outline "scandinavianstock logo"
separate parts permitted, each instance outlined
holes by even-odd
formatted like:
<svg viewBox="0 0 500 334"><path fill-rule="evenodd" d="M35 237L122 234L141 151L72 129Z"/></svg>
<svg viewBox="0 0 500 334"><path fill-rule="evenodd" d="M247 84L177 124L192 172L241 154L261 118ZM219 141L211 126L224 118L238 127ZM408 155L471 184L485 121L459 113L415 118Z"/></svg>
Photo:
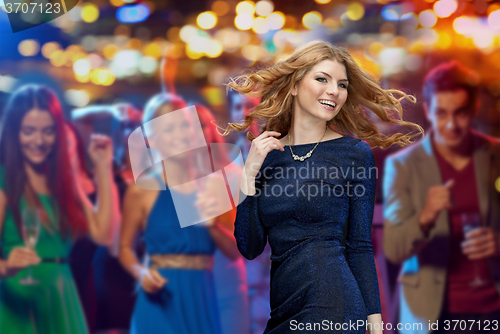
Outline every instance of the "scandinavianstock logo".
<svg viewBox="0 0 500 334"><path fill-rule="evenodd" d="M19 32L27 29L32 28L51 21L65 14L75 7L78 4L79 0L3 0L3 10L7 13L13 33ZM0 0L0 5L2 1Z"/></svg>
<svg viewBox="0 0 500 334"><path fill-rule="evenodd" d="M206 142L195 106L191 106L170 112L145 123L131 133L128 139L128 146L131 166L135 183L140 189L166 191L168 186L181 227L191 226L221 215L231 210L245 199L244 194L239 192L240 178L242 173L243 159L240 149L236 145L223 143L210 143L210 151ZM196 197L191 195L199 192L216 196L219 201L218 212L212 212L212 216L202 218L194 204ZM228 156L237 158L231 161ZM195 190L187 192L186 189Z"/></svg>

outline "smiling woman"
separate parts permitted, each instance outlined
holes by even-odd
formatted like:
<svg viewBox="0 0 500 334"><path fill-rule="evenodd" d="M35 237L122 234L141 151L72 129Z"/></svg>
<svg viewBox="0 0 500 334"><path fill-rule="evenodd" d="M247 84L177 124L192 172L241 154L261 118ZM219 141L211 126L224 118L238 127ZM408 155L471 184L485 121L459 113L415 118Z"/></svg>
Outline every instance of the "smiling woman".
<svg viewBox="0 0 500 334"><path fill-rule="evenodd" d="M324 329L338 333L364 333L367 326L371 334L382 333L378 282L371 240L371 229L374 207L376 175L374 157L369 145L386 148L394 144L405 146L412 143L412 138L424 133L423 129L417 124L389 117L389 111L397 111L402 118L401 99L415 102L415 98L397 90L385 90L368 74L357 65L346 49L323 42L313 42L297 50L290 56L269 68L235 78L227 86L243 94L260 97L262 102L244 119L244 124L230 123L223 135L233 130L241 131L247 129L256 120L265 120L260 136L246 135L252 142L242 177L240 196L247 196L238 206L234 233L240 253L251 261L260 255L268 241L272 250L270 301L271 315L264 334L292 333L305 324L319 324L326 319L335 326ZM383 135L365 114L367 108L385 122L410 126L418 130L412 134L397 133L390 136ZM317 173L313 169L333 169L345 171L341 177ZM299 176L283 176L282 169L298 171ZM350 323L368 324L351 330ZM312 177L302 178L304 172ZM402 97L397 99L392 94L397 94Z"/></svg>
<svg viewBox="0 0 500 334"><path fill-rule="evenodd" d="M78 237L88 233L96 243L107 245L112 239L112 203L114 196L111 186L111 170L112 146L109 138L102 136L94 137L88 152L95 166L98 183L98 209L94 209L76 180L71 168L61 107L55 93L46 87L37 85L28 85L20 88L11 95L4 114L0 143L0 250L2 254L0 261L0 333L88 333L87 328L67 259L73 241ZM36 212L36 220L40 222L34 242L26 243L27 212ZM32 281L25 280L29 268Z"/></svg>

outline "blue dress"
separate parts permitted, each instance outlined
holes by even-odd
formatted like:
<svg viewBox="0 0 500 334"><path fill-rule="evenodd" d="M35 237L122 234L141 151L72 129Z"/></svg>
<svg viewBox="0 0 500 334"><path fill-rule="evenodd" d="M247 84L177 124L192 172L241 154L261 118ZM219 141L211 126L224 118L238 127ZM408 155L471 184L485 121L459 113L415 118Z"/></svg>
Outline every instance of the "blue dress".
<svg viewBox="0 0 500 334"><path fill-rule="evenodd" d="M205 334L221 334L220 324L212 270L200 270L169 268L159 268L158 272L164 277L168 279L162 290L154 294L148 294L143 289L139 289L131 324L131 333L138 334L156 334L161 333L190 334L194 333ZM196 254L213 255L216 250L216 246L206 227L199 224L181 228L175 210L170 191L175 192L167 187L166 191L160 191L156 201L149 215L144 235L145 246L148 255L165 254ZM186 206L192 206L192 213L197 215L197 209L194 205L196 198L196 192L186 194L180 193Z"/></svg>
<svg viewBox="0 0 500 334"><path fill-rule="evenodd" d="M365 333L368 314L381 313L377 277L371 240L371 228L374 206L376 172L373 154L367 142L348 136L321 142L314 151L311 157L303 161L293 159L288 145L283 151L273 150L267 155L256 178L256 195L247 197L238 207L234 233L240 252L249 260L261 254L268 240L272 251L270 299L271 315L264 333L292 333L317 331L335 333ZM316 144L293 145L293 152L299 156L306 155Z"/></svg>

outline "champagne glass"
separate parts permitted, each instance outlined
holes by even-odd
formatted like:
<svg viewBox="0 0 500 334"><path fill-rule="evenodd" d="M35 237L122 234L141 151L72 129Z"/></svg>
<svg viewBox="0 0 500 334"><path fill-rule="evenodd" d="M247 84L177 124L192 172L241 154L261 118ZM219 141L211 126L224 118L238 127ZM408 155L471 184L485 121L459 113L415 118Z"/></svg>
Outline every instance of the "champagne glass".
<svg viewBox="0 0 500 334"><path fill-rule="evenodd" d="M22 214L22 234L26 247L34 250L38 240L40 227L40 220L39 209L30 208L26 208ZM32 266L28 267L29 272L28 277L20 280L20 283L24 285L35 285L39 283L38 281L32 278Z"/></svg>
<svg viewBox="0 0 500 334"><path fill-rule="evenodd" d="M462 214L462 224L464 237L465 239L466 234L471 231L481 227L481 223L480 215L476 212L467 212ZM486 283L486 281L482 279L479 275L478 270L478 265L477 260L473 260L473 264L474 268L475 276L473 280L469 282L469 286L478 286L482 285Z"/></svg>

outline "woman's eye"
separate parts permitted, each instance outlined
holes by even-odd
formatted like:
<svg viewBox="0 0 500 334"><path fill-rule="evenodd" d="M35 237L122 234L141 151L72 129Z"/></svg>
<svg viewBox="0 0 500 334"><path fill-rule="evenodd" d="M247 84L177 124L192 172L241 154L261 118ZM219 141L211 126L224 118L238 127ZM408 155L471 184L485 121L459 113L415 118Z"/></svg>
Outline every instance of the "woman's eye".
<svg viewBox="0 0 500 334"><path fill-rule="evenodd" d="M30 135L34 133L34 130L32 129L22 129L21 131L23 135L29 136Z"/></svg>
<svg viewBox="0 0 500 334"><path fill-rule="evenodd" d="M316 80L320 82L326 82L328 81L324 78L317 78Z"/></svg>
<svg viewBox="0 0 500 334"><path fill-rule="evenodd" d="M342 83L341 83L338 85L342 88L347 89L347 85Z"/></svg>

